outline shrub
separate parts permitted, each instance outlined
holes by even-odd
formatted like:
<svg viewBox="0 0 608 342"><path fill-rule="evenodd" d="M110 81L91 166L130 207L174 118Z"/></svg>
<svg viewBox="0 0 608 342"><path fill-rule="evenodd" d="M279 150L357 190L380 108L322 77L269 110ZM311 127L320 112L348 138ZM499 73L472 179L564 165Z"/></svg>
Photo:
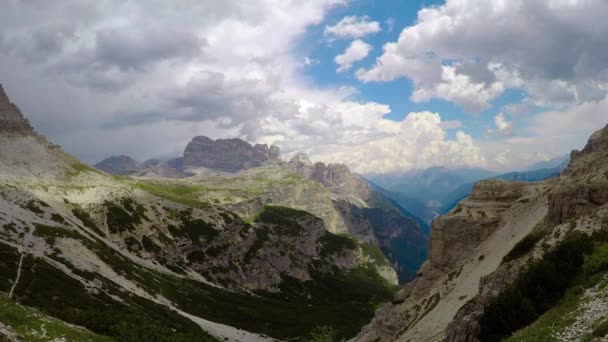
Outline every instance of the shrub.
<svg viewBox="0 0 608 342"><path fill-rule="evenodd" d="M531 263L517 278L514 282L490 302L480 320L481 332L480 339L484 341L499 341L523 327L532 323L541 315L552 307L563 295L567 288L573 284L577 276L582 270L585 255L590 253L593 249L593 239L581 232L570 232L566 237L557 247L542 258Z"/></svg>
<svg viewBox="0 0 608 342"><path fill-rule="evenodd" d="M525 237L515 245L513 249L503 258L503 263L505 263L519 258L525 255L532 250L537 243L545 236L546 232L544 225L544 222L541 222Z"/></svg>
<svg viewBox="0 0 608 342"><path fill-rule="evenodd" d="M608 320L604 320L604 321L597 325L594 329L592 333L593 336L596 337L603 337L607 335L608 335Z"/></svg>

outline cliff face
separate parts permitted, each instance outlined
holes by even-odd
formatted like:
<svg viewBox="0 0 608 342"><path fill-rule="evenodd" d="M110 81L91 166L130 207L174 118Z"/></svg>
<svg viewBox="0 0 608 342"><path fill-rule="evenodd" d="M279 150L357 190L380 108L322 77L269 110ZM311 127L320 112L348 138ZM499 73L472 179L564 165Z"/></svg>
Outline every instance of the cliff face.
<svg viewBox="0 0 608 342"><path fill-rule="evenodd" d="M415 271L426 258L426 250L428 243L428 237L423 231L419 223L383 195L375 190L364 180L351 172L347 166L342 164L327 164L319 162L313 164L305 154L299 152L284 167L289 171L321 184L332 193L334 200L334 206L341 216L349 233L359 237L366 241L374 240L389 259L398 273L401 282L409 280L415 275Z"/></svg>
<svg viewBox="0 0 608 342"><path fill-rule="evenodd" d="M431 239L429 251L429 260L435 267L449 269L454 267L459 262L467 257L499 227L505 211L512 207L515 201L523 196L529 184L496 180L491 180L477 183L474 187L470 196L459 204L451 213L433 222L431 232Z"/></svg>
<svg viewBox="0 0 608 342"><path fill-rule="evenodd" d="M445 336L445 330L468 300L476 296L482 279L498 268L503 258L520 239L527 235L538 222L546 215L547 205L543 185L535 184L493 180L477 183L470 196L449 213L433 222L432 226L428 260L420 269L416 278L399 291L392 302L380 308L371 324L364 328L356 341L441 341Z"/></svg>
<svg viewBox="0 0 608 342"><path fill-rule="evenodd" d="M332 233L325 221L341 220L334 208L331 193L319 183L306 180L277 167L254 168L238 174L182 179L113 177L83 164L37 134L24 134L20 131L1 131L0 139L0 300L35 308L50 315L108 336L110 340L118 338L134 340L142 336L153 336L158 340L203 341L252 341L291 340L308 335L314 327L330 326L346 339L354 336L358 327L370 318L377 303L391 297L396 283L395 273L375 245ZM255 199L262 201L255 214L246 221L228 207ZM283 207L291 204L309 206L319 215ZM278 159L275 148L249 147L258 151L267 151L270 159ZM268 203L278 191L280 203ZM0 335L8 330L0 324Z"/></svg>
<svg viewBox="0 0 608 342"><path fill-rule="evenodd" d="M15 104L11 103L1 84L0 85L0 132L33 132L33 129L28 120L24 118L19 109Z"/></svg>
<svg viewBox="0 0 608 342"><path fill-rule="evenodd" d="M305 178L319 182L325 187L340 198L361 206L366 206L365 202L368 200L372 192L368 185L364 181L353 175L347 166L343 164L327 164L319 162L313 164L308 157L304 153L299 153L286 164L286 169Z"/></svg>
<svg viewBox="0 0 608 342"><path fill-rule="evenodd" d="M582 151L572 151L570 163L549 195L550 201L549 216L550 224L557 225L587 213L595 211L608 201L608 180L604 171L608 169L608 127L598 131L592 135Z"/></svg>
<svg viewBox="0 0 608 342"><path fill-rule="evenodd" d="M518 277L531 258L540 257L563 239L572 229L589 233L604 227L608 204L608 127L595 133L582 151L573 151L570 163L560 177L537 183L528 183L492 180L477 183L469 197L461 202L449 213L433 222L428 260L419 271L417 278L399 291L392 303L381 308L370 325L363 329L357 340L362 341L425 341L480 342L481 322L486 306ZM592 324L587 324L583 330L580 326L567 326L552 336L567 336L581 338L590 331ZM534 229L536 238L518 255L503 258L521 241ZM573 311L572 318L581 314ZM582 317L574 321L592 319Z"/></svg>
<svg viewBox="0 0 608 342"><path fill-rule="evenodd" d="M184 168L205 168L227 172L236 172L269 164L282 162L279 148L275 146L268 147L266 144L257 144L253 146L246 142L240 139L223 139L213 140L207 137L200 136L194 138L187 146L184 152Z"/></svg>

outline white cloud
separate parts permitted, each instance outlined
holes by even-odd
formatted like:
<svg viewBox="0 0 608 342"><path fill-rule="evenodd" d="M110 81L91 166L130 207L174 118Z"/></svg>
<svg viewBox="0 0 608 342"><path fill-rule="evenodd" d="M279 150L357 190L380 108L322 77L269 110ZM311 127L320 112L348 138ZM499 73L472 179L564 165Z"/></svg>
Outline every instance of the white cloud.
<svg viewBox="0 0 608 342"><path fill-rule="evenodd" d="M313 65L319 64L321 62L317 59L312 58L308 57L305 57L304 60L304 65L308 66Z"/></svg>
<svg viewBox="0 0 608 342"><path fill-rule="evenodd" d="M365 16L362 17L352 16L345 17L336 24L332 26L326 26L324 33L325 36L332 39L341 38L361 38L370 34L376 33L381 31L380 24L376 21L369 21L369 17Z"/></svg>
<svg viewBox="0 0 608 342"><path fill-rule="evenodd" d="M499 114L495 116L494 121L496 128L494 129L489 129L489 133L493 133L495 132L500 134L504 136L509 136L513 135L513 131L514 127L512 122L508 121L504 114L503 113L499 113Z"/></svg>
<svg viewBox="0 0 608 342"><path fill-rule="evenodd" d="M425 101L435 97L456 103L471 112L477 112L488 108L491 101L510 88L523 88L532 103L544 106L562 106L603 99L608 89L608 53L603 47L608 44L608 21L602 19L608 16L608 2L599 0L582 1L560 0L553 1L447 0L444 5L425 8L419 11L417 23L402 30L397 42L384 45L384 53L373 68L358 72L359 78L366 82L392 80L401 77L407 77L413 81L415 88L412 99L416 101Z"/></svg>
<svg viewBox="0 0 608 342"><path fill-rule="evenodd" d="M396 172L416 167L421 168L440 165L449 167L470 166L485 166L486 162L473 138L461 131L456 132L454 140L449 138L439 114L430 112L410 113L401 121L397 122L381 118L389 109L384 106L372 105L365 109L353 103L343 103L334 107L328 107L322 117L334 116L335 121L315 121L319 114L315 108L306 112L301 123L318 132L317 136L311 134L293 139L294 135L286 134L283 144L293 151L301 150L310 154L313 160L321 160L331 162L346 162L357 172L363 173L374 172ZM330 140L323 140L327 135L321 132L332 132L333 136ZM298 126L294 123L287 123L286 127L293 126ZM283 129L287 133L290 129Z"/></svg>
<svg viewBox="0 0 608 342"><path fill-rule="evenodd" d="M85 1L72 0L34 5L26 2L10 1L0 14L0 78L9 93L39 131L88 162L95 162L112 154L127 153L138 159L179 155L189 140L196 135L207 135L213 138L240 137L252 142L278 143L286 155L298 151L308 152L316 160L346 163L358 172L401 170L405 168L437 165L484 164L472 137L460 132L450 139L445 129L451 124L441 122L439 113L411 113L401 123L383 118L392 110L387 105L368 101L357 101L356 89L349 87L317 89L299 74L303 64L302 56L293 56L293 44L310 25L319 24L329 9L345 1L339 0L315 0L303 2L288 2L276 0L180 2L169 4L163 1L133 2L114 0L92 4ZM178 50L164 51L178 41L185 42ZM356 58L344 61L344 65L356 62Z"/></svg>
<svg viewBox="0 0 608 342"><path fill-rule="evenodd" d="M372 46L360 40L354 40L346 50L343 54L337 55L334 60L339 66L336 72L342 72L346 71L351 68L354 63L363 59L367 57L369 53L372 49Z"/></svg>

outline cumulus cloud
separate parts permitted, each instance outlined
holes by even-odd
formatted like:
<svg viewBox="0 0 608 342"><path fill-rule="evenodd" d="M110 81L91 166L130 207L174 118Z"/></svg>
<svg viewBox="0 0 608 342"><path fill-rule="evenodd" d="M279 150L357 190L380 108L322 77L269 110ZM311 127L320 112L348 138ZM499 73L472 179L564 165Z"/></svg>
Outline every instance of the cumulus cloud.
<svg viewBox="0 0 608 342"><path fill-rule="evenodd" d="M370 18L366 16L359 17L355 16L346 16L333 26L326 26L323 34L331 39L343 38L361 38L370 34L376 33L381 31L380 24L376 21L370 21Z"/></svg>
<svg viewBox="0 0 608 342"><path fill-rule="evenodd" d="M514 127L512 122L507 120L507 119L503 113L500 113L494 117L495 129L489 129L489 133L496 133L500 134L504 136L509 136L513 135L513 131Z"/></svg>
<svg viewBox="0 0 608 342"><path fill-rule="evenodd" d="M484 162L473 138L459 131L452 138L445 130L457 128L455 124L442 122L438 113L412 113L399 123L384 118L392 109L385 104L358 100L356 89L349 87L319 89L311 86L299 73L303 65L302 56L293 56L293 43L312 25L319 24L331 8L343 4L344 0L314 0L303 2L288 2L276 0L237 1L127 2L116 0L94 3L77 0L38 3L10 0L0 13L0 79L13 99L17 102L39 131L87 162L95 162L112 154L127 153L138 159L179 155L189 140L196 135L207 135L213 138L239 137L254 142L279 144L286 155L299 151L308 152L316 160L346 163L358 172L392 171L415 166L479 164ZM360 55L346 53L340 65L346 67L367 55L369 47L356 39L354 52ZM331 33L348 37L377 31L373 23L368 27ZM369 23L368 18L357 18L352 24Z"/></svg>
<svg viewBox="0 0 608 342"><path fill-rule="evenodd" d="M411 99L415 101L426 101L432 98L439 98L454 102L471 112L477 112L489 108L490 102L510 88L521 88L525 90L531 102L543 106L563 106L604 99L608 85L608 52L603 48L608 42L608 22L604 19L608 14L608 3L600 0L582 1L557 1L447 0L444 5L425 8L419 11L417 23L402 30L398 41L385 44L383 54L372 68L359 71L358 76L364 82L393 80L402 77L410 78L416 87Z"/></svg>
<svg viewBox="0 0 608 342"><path fill-rule="evenodd" d="M334 60L339 66L336 72L343 72L349 70L355 62L362 60L367 57L371 50L373 49L372 46L360 40L354 40L350 45L344 52L344 53L336 56Z"/></svg>
<svg viewBox="0 0 608 342"><path fill-rule="evenodd" d="M314 121L318 108L306 113L306 119L300 123L311 124L310 128L320 133L320 131L333 132L335 139L323 141L324 133L315 138L314 134L293 140L286 137L284 144L291 150L301 150L310 154L316 160L335 162L346 161L356 171L361 173L378 172L395 172L416 167L427 167L439 165L450 167L473 166L486 166L486 161L473 138L461 131L456 132L455 137L450 139L439 114L427 112L410 113L401 121L384 120L380 117L388 111L387 106L369 105L376 107L363 111L353 103L343 103L337 108L327 108L335 118L335 122L327 124L327 120L322 127L315 126L322 123ZM314 143L314 139L320 138L322 143ZM376 116L369 116L374 111Z"/></svg>

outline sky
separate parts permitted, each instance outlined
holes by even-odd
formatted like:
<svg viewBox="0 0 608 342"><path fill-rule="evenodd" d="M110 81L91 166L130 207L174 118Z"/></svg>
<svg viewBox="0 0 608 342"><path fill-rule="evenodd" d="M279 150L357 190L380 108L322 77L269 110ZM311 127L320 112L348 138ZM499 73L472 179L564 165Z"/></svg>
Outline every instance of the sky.
<svg viewBox="0 0 608 342"><path fill-rule="evenodd" d="M278 144L286 158L299 151L309 154L313 161L342 162L358 173L395 173L434 166L483 168L499 171L518 170L536 162L564 155L583 146L592 132L608 124L608 3L604 0L290 0L102 0L93 2L84 0L43 1L3 0L0 5L0 82L40 133L87 163L93 163L112 155L127 154L139 160L180 156L187 142L199 134L216 139L238 137L253 143Z"/></svg>

